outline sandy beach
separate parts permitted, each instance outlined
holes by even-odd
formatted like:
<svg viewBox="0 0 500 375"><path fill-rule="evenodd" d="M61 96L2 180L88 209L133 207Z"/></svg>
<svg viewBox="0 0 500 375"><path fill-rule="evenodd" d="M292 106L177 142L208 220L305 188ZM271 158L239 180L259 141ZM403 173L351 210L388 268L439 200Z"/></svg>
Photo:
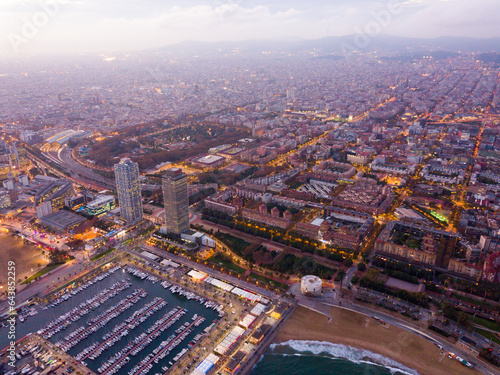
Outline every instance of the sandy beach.
<svg viewBox="0 0 500 375"><path fill-rule="evenodd" d="M324 341L346 345L356 348L368 350L394 360L416 370L422 375L444 375L455 374L474 375L482 373L474 369L470 369L454 360L442 355L438 347L421 337L391 325L387 326L378 323L375 319L347 310L332 307L332 321L329 322L326 316L303 307L298 307L279 332L274 342L285 342L289 340L301 340Z"/></svg>
<svg viewBox="0 0 500 375"><path fill-rule="evenodd" d="M24 243L22 239L16 236L11 236L3 231L6 230L1 226L0 231L0 286L6 287L8 280L7 266L9 261L14 261L16 269L15 280L19 279L24 280L25 276L29 277L31 275L38 269L44 267L48 262L47 258L43 257L41 254L42 250L33 244L28 243ZM37 267L39 263L41 267Z"/></svg>

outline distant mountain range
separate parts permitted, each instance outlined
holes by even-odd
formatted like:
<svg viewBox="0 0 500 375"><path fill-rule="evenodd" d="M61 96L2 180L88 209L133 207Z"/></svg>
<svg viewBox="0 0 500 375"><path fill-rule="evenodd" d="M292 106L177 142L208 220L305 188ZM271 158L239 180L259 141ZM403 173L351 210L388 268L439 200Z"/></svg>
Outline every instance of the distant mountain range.
<svg viewBox="0 0 500 375"><path fill-rule="evenodd" d="M316 55L322 55L341 54L345 52L355 50L363 52L378 51L389 53L411 54L428 51L472 52L483 53L489 52L500 53L500 37L479 39L463 37L442 37L431 39L411 38L383 35L362 37L354 35L348 36L332 37L310 40L259 40L212 42L188 41L155 49L155 51L164 52L180 53L194 55L232 54L238 52L247 54L268 52L272 54L287 53L295 54L316 52Z"/></svg>

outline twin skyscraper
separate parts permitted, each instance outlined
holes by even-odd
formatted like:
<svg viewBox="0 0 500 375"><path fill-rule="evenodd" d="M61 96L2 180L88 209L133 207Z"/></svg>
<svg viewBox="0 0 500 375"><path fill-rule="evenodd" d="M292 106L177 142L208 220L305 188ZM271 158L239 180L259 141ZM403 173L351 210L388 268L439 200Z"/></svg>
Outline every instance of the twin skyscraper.
<svg viewBox="0 0 500 375"><path fill-rule="evenodd" d="M162 181L162 187L164 199L165 215L165 232L178 235L189 229L189 214L188 210L189 206L188 193L188 176L179 168L169 168L163 176ZM127 222L130 226L142 220L143 216L141 190L139 178L139 165L128 158L123 158L120 162L114 165L115 176L121 215Z"/></svg>

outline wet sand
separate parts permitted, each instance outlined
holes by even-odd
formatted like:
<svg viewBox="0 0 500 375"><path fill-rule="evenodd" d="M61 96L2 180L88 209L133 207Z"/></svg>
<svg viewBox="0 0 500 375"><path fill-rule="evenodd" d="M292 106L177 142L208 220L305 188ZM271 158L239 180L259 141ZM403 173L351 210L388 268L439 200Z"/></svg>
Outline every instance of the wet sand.
<svg viewBox="0 0 500 375"><path fill-rule="evenodd" d="M477 370L468 368L454 360L450 359L446 356L441 355L439 348L427 340L417 335L391 325L387 328L373 319L357 313L342 309L332 307L332 321L328 322L328 317L303 307L298 307L279 332L275 340L277 342L285 342L289 340L299 340L324 341L346 345L356 348L368 350L394 360L408 367L416 370L422 375L471 375L482 374Z"/></svg>

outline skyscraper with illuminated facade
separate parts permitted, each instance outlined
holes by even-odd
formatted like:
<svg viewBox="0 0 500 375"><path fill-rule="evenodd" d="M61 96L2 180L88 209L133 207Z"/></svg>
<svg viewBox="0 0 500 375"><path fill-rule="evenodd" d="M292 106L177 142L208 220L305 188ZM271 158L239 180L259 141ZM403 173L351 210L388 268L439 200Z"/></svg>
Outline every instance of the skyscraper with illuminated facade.
<svg viewBox="0 0 500 375"><path fill-rule="evenodd" d="M172 233L178 235L189 229L188 198L188 191L187 187L188 183L188 176L179 168L171 168L163 175L162 184L164 197L165 217L165 229L167 233Z"/></svg>
<svg viewBox="0 0 500 375"><path fill-rule="evenodd" d="M121 217L127 221L127 224L133 224L139 222L143 217L141 190L139 178L139 169L138 164L127 158L123 158L120 162L114 165L115 177L119 202Z"/></svg>

